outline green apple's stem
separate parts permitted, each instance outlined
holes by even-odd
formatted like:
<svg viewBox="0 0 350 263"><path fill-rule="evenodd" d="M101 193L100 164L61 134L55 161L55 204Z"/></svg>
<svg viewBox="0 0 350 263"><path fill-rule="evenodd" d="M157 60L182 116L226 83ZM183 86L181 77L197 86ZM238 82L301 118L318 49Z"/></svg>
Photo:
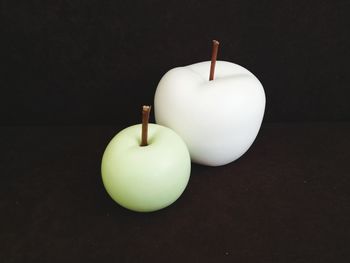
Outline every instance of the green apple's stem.
<svg viewBox="0 0 350 263"><path fill-rule="evenodd" d="M142 111L142 126L141 141L141 145L139 146L147 146L148 144L147 139L148 141L148 126L149 118L151 107L152 106L143 106Z"/></svg>
<svg viewBox="0 0 350 263"><path fill-rule="evenodd" d="M210 72L209 81L213 80L214 78L215 68L217 57L219 42L217 40L213 40L212 52L211 63Z"/></svg>

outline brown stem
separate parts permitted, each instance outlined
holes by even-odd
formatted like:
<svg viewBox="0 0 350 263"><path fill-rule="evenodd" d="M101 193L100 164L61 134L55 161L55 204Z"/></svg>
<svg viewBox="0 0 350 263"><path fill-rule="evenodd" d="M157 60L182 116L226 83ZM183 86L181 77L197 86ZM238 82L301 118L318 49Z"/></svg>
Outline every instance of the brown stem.
<svg viewBox="0 0 350 263"><path fill-rule="evenodd" d="M209 79L210 81L214 79L214 75L216 62L218 50L219 42L217 40L213 40L212 53L211 61L210 74Z"/></svg>
<svg viewBox="0 0 350 263"><path fill-rule="evenodd" d="M141 138L141 142L140 146L147 146L148 144L147 139L148 141L148 127L149 117L151 109L151 106L143 106L142 111L142 129Z"/></svg>

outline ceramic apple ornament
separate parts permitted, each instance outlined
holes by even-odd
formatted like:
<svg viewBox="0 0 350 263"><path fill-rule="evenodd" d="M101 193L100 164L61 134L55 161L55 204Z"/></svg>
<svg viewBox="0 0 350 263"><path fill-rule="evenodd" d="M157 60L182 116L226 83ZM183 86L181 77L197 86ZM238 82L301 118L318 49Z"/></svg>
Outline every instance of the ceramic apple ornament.
<svg viewBox="0 0 350 263"><path fill-rule="evenodd" d="M103 155L101 168L103 183L109 195L118 203L124 207L134 211L147 212L158 210L168 206L178 199L183 192L189 180L191 165L190 156L185 143L175 132L168 128L154 124L148 124L150 106L143 106L143 119L142 124L132 126L125 129L118 133L111 141L108 145Z"/></svg>
<svg viewBox="0 0 350 263"><path fill-rule="evenodd" d="M223 165L232 162L244 154L254 142L261 125L265 108L265 95L264 90L260 82L253 74L243 67L233 63L224 61L216 61L219 42L214 40L213 45L212 60L172 69L163 76L158 85L155 95L155 117L158 124L171 128L183 138L189 149L192 161L201 164L213 166Z"/></svg>

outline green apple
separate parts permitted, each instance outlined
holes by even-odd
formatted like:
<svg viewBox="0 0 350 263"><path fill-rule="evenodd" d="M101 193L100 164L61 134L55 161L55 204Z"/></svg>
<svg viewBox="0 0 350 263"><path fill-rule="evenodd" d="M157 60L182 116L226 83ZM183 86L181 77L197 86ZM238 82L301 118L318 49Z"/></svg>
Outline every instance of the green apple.
<svg viewBox="0 0 350 263"><path fill-rule="evenodd" d="M191 165L190 156L185 143L175 132L168 128L154 124L148 124L148 146L140 146L141 142L141 137L142 125L138 124L127 128L123 130L114 137L108 145L103 155L101 168L103 183L108 193L112 199L122 206L133 211L144 212L149 212L158 210L168 206L178 199L185 189L189 180Z"/></svg>

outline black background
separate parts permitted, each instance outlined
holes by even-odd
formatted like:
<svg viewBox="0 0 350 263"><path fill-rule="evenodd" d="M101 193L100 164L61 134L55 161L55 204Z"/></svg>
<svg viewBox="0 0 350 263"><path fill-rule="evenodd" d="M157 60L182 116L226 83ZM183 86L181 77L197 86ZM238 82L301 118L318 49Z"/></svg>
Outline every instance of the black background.
<svg viewBox="0 0 350 263"><path fill-rule="evenodd" d="M25 1L1 1L0 82L0 262L294 262L349 262L350 223L349 203L350 110L349 43L350 1L265 1L227 0L213 1L118 1L85 0ZM107 194L101 181L100 166L103 151L112 137L126 126L140 122L142 104L152 104L156 87L163 74L171 68L210 59L212 38L220 40L219 59L234 62L247 68L259 78L265 89L267 101L264 123L254 144L242 158L228 165L213 168L192 164L191 178L184 194L171 207L152 213L135 213L118 206Z"/></svg>
<svg viewBox="0 0 350 263"><path fill-rule="evenodd" d="M266 121L336 121L350 120L348 62L350 58L348 28L349 1L200 1L196 0L182 1L57 1L2 1L2 23L1 51L4 55L1 63L4 67L1 87L0 120L1 124L104 124L133 123L139 120L140 105L153 103L155 88L163 74L173 67L186 65L210 59L211 39L220 40L219 59L238 63L253 72L263 84L267 95Z"/></svg>

